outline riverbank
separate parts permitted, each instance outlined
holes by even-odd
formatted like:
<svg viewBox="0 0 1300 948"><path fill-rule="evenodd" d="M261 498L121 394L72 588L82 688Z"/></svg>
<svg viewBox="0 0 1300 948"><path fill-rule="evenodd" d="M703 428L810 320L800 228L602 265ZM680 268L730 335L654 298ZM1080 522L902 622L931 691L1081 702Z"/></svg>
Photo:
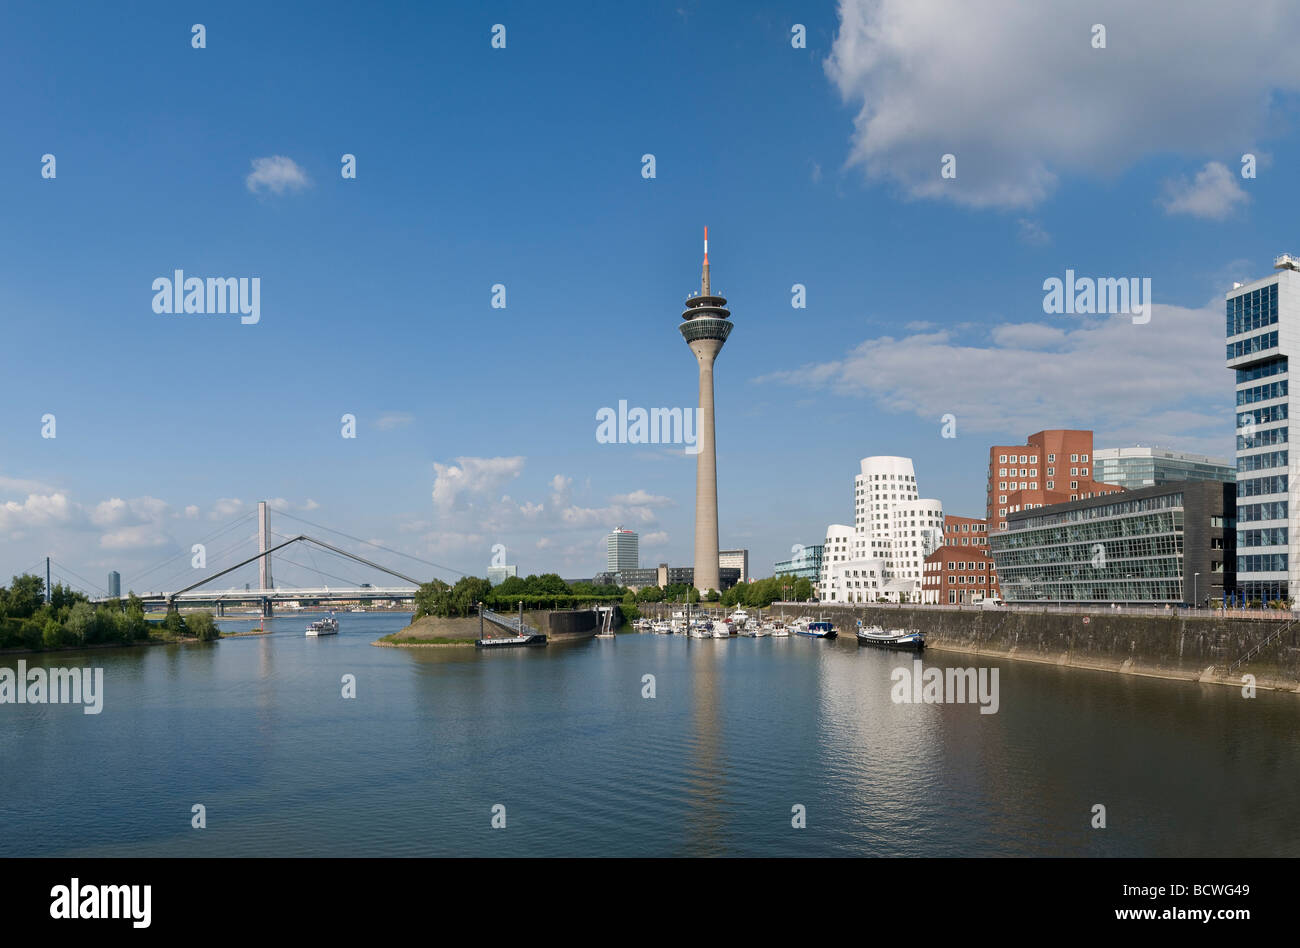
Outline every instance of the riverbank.
<svg viewBox="0 0 1300 948"><path fill-rule="evenodd" d="M479 636L479 620L477 616L468 618L442 618L431 616L424 616L398 631L374 641L372 645L384 647L473 647Z"/></svg>
<svg viewBox="0 0 1300 948"><path fill-rule="evenodd" d="M808 604L775 606L765 614L830 619L843 636L852 636L858 624L921 629L926 635L928 649L1164 679L1243 686L1242 675L1254 675L1256 688L1300 693L1300 625L1287 616L1274 619L1242 618L1211 612L1163 615L1119 613L1101 606L1093 611L1064 612L1006 607L988 609L861 605Z"/></svg>

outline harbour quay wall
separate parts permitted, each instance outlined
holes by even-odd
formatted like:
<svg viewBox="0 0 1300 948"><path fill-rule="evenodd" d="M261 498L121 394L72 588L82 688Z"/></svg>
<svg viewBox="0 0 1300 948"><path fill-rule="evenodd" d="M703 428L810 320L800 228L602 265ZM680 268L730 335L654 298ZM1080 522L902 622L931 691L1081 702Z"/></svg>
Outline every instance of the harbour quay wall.
<svg viewBox="0 0 1300 948"><path fill-rule="evenodd" d="M1286 612L1275 618L1243 617L1211 611L1132 612L1107 608L1002 606L995 608L875 604L777 603L762 611L764 616L826 618L833 622L843 636L852 637L860 618L865 626L917 628L927 634L926 648L1130 674L1242 686L1242 675L1253 674L1257 687L1300 692L1300 622ZM683 606L660 606L647 611L666 616ZM1260 651L1229 672L1229 666L1261 644Z"/></svg>
<svg viewBox="0 0 1300 948"><path fill-rule="evenodd" d="M964 608L816 604L804 606L773 606L777 614L830 618L842 633L852 635L860 618L864 625L917 628L926 633L929 648L1133 674L1240 685L1244 674L1253 674L1259 687L1297 691L1300 687L1300 624L1286 614L1276 619L1244 619L1213 612L1198 614L1132 614L1101 608L1091 611L1055 611L1022 607ZM1259 652L1230 672L1227 667L1263 642Z"/></svg>

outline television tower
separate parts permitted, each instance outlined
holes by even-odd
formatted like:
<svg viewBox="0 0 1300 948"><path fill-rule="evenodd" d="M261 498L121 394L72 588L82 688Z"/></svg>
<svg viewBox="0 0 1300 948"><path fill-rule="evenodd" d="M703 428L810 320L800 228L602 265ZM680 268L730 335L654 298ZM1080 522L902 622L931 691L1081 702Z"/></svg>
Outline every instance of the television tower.
<svg viewBox="0 0 1300 948"><path fill-rule="evenodd" d="M718 520L713 368L717 356L733 327L724 297L711 295L707 231L704 227L704 254L700 295L687 300L680 331L697 359L699 370L699 405L697 423L698 440L694 561L694 584L703 596L710 590L720 590Z"/></svg>

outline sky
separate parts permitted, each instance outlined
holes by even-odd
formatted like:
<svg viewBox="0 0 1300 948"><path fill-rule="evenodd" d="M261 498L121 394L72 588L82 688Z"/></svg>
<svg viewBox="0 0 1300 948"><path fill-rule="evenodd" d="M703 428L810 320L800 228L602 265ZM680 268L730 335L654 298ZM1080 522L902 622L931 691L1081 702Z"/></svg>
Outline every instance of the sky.
<svg viewBox="0 0 1300 948"><path fill-rule="evenodd" d="M687 2L600 6L549 4L133 3L76 6L13 1L0 8L0 405L0 577L55 559L57 576L96 594L117 569L125 591L171 589L194 580L193 545L202 542L212 571L255 553L250 512L267 499L278 535L313 534L416 577L484 574L499 544L520 572L588 576L604 568L604 536L620 524L641 534L641 564L692 565L695 459L681 444L601 443L596 418L603 408L696 406L697 367L678 330L684 300L699 289L702 228L709 226L713 291L728 297L735 327L716 363L720 544L747 550L756 576L853 515L853 477L865 455L912 456L920 492L959 516L983 513L986 449L1050 427L1093 428L1096 449L1144 443L1228 457L1233 451L1233 377L1223 364L1223 294L1233 283L1266 277L1276 254L1300 249L1290 168L1300 151L1300 21L1293 2L1073 2L848 0L838 3ZM1044 282L1070 271L1094 279L1150 279L1151 317L1045 313ZM155 280L187 277L259 280L258 318L155 311ZM391 580L316 551L288 554L274 572L284 585ZM252 566L217 583L256 582Z"/></svg>

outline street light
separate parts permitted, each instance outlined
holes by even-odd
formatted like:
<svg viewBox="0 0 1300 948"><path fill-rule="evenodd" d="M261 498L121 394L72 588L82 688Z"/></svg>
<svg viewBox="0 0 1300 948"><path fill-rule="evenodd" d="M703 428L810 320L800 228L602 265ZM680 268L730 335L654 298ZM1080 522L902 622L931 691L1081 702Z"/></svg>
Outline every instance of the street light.
<svg viewBox="0 0 1300 948"><path fill-rule="evenodd" d="M1198 608L1199 599L1198 598L1198 589L1199 571L1194 574L1194 587L1193 608Z"/></svg>

